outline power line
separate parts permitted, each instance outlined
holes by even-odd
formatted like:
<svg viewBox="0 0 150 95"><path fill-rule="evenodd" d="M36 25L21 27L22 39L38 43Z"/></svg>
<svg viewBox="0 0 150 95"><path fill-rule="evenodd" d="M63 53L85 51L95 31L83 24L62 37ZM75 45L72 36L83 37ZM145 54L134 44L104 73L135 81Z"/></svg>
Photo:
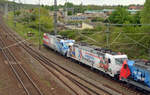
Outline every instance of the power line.
<svg viewBox="0 0 150 95"><path fill-rule="evenodd" d="M126 35L124 35L125 37L131 40L135 43L143 47L144 47L144 48L149 50L149 48L135 40L130 37L129 37Z"/></svg>
<svg viewBox="0 0 150 95"><path fill-rule="evenodd" d="M143 26L141 25L146 26L150 26L150 24L112 24L108 23L104 25L116 26Z"/></svg>
<svg viewBox="0 0 150 95"><path fill-rule="evenodd" d="M116 40L120 37L121 33L120 31L120 33L113 41L110 45L111 45L116 42Z"/></svg>

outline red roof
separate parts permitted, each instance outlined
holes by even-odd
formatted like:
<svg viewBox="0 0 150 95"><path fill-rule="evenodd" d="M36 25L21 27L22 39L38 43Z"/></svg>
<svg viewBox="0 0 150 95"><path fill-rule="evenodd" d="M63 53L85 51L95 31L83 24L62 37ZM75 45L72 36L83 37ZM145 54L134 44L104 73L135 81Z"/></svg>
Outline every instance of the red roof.
<svg viewBox="0 0 150 95"><path fill-rule="evenodd" d="M134 9L135 10L145 8L142 6L131 6L127 9L129 9L133 10Z"/></svg>

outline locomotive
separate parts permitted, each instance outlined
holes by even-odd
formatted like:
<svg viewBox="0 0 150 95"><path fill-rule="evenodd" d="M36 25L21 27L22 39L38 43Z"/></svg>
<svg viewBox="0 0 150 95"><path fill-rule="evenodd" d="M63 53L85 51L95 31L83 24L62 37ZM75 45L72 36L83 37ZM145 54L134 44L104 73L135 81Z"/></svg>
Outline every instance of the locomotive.
<svg viewBox="0 0 150 95"><path fill-rule="evenodd" d="M141 88L145 90L150 91L150 61L136 60L125 60L121 69L120 74L120 80L124 81L133 85L137 87Z"/></svg>
<svg viewBox="0 0 150 95"><path fill-rule="evenodd" d="M59 35L51 35L48 33L44 33L43 40L43 45L48 47L56 51L65 56L66 54L67 56L67 52L69 48L69 46L72 46L75 41L75 40L68 39L63 37Z"/></svg>
<svg viewBox="0 0 150 95"><path fill-rule="evenodd" d="M103 48L92 46L89 45L84 43L73 43L75 44L69 47L71 48L69 48L67 53L67 57L69 57L73 59L77 60L77 61L89 66L92 68L99 70L106 73L107 74L113 77L117 77L120 73L120 70L122 66L123 61L128 58L127 57L125 54L119 54L115 53L110 50Z"/></svg>

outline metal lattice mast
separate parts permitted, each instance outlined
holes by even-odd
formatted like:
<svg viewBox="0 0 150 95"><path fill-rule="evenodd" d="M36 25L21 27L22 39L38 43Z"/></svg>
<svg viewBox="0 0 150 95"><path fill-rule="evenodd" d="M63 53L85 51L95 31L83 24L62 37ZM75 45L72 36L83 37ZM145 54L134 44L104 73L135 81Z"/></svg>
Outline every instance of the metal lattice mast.
<svg viewBox="0 0 150 95"><path fill-rule="evenodd" d="M14 4L14 25L16 28L16 19L15 21L16 17L16 7L15 3L16 5L15 0L13 0Z"/></svg>
<svg viewBox="0 0 150 95"><path fill-rule="evenodd" d="M54 0L54 32L56 36L57 34L57 0Z"/></svg>
<svg viewBox="0 0 150 95"><path fill-rule="evenodd" d="M40 14L41 16L40 11L40 0L39 1L39 51L41 47L41 32L40 27L41 29L40 20Z"/></svg>
<svg viewBox="0 0 150 95"><path fill-rule="evenodd" d="M6 2L5 5L4 12L6 17L7 17L8 11L8 2Z"/></svg>

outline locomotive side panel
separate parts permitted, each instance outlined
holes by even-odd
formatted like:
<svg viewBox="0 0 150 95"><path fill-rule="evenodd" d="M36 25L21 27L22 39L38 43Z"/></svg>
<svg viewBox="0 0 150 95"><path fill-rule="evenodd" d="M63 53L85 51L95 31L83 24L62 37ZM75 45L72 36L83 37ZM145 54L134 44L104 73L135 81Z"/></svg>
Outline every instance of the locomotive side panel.
<svg viewBox="0 0 150 95"><path fill-rule="evenodd" d="M56 50L56 41L54 36L48 34L48 36L49 40L48 38L49 42L48 46L54 50Z"/></svg>
<svg viewBox="0 0 150 95"><path fill-rule="evenodd" d="M117 71L112 72L114 71L112 70L114 70L116 66L115 67L113 63L115 63L112 56L111 55L109 56L106 54L99 53L95 50L93 49L89 49L79 45L78 46L74 45L76 46L73 45L73 46L69 48L69 52L68 52L69 54L68 55L69 57L78 61L95 69L105 72L107 74L108 74L113 77L117 74ZM110 61L112 62L109 62Z"/></svg>

